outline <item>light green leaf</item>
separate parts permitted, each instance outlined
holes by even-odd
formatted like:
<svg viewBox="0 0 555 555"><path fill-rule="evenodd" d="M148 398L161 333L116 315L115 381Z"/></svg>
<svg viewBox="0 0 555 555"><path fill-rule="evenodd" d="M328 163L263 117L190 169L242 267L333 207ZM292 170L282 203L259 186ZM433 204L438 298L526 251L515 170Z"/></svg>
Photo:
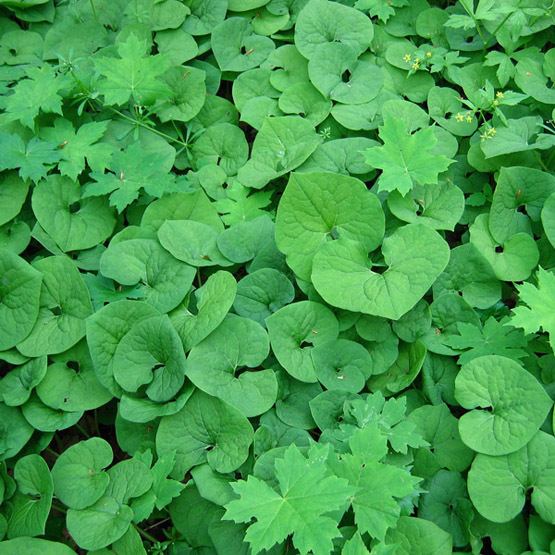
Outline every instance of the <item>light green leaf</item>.
<svg viewBox="0 0 555 555"><path fill-rule="evenodd" d="M459 421L459 428L462 440L475 451L489 455L504 455L516 451L525 445L534 435L543 423L553 404L550 398L538 381L515 361L495 354L476 358L463 366L455 381L455 397L462 406L470 411L462 416Z"/></svg>
<svg viewBox="0 0 555 555"><path fill-rule="evenodd" d="M39 270L34 268L21 258L6 249L0 249L0 350L7 350L14 346L27 337L33 328L39 314L39 306L41 291L41 285L43 278Z"/></svg>
<svg viewBox="0 0 555 555"><path fill-rule="evenodd" d="M398 319L411 309L424 295L447 265L449 258L449 247L437 232L421 224L410 224L398 229L383 241L382 251L387 269L381 274L372 269L375 265L368 260L368 249L359 243L345 239L327 242L314 257L312 280L316 289L328 303L339 308L394 319Z"/></svg>
<svg viewBox="0 0 555 555"><path fill-rule="evenodd" d="M293 173L281 198L276 217L276 242L278 247L287 257L287 263L301 279L310 280L312 259L321 247L332 239L343 238L354 240L369 251L378 247L383 237L384 229L384 214L377 197L368 191L362 182L354 178L332 173Z"/></svg>
<svg viewBox="0 0 555 555"><path fill-rule="evenodd" d="M339 332L338 322L333 313L323 305L312 301L301 301L285 306L266 319L267 326L273 352L278 361L292 377L303 382L313 383L317 381L317 376L311 354L313 348L322 343L335 340Z"/></svg>
<svg viewBox="0 0 555 555"><path fill-rule="evenodd" d="M55 495L67 506L74 509L81 509L91 506L102 497L108 486L110 479L108 474L103 469L110 465L114 456L109 443L102 439L96 437L78 443L65 450L57 459L52 469L52 475Z"/></svg>
<svg viewBox="0 0 555 555"><path fill-rule="evenodd" d="M156 448L159 456L176 451L176 465L172 474L175 478L182 479L186 472L194 466L207 462L216 471L222 473L233 472L246 461L253 436L253 430L247 418L237 410L219 399L210 396L200 391L196 391L182 410L174 415L162 417L156 436Z"/></svg>
<svg viewBox="0 0 555 555"><path fill-rule="evenodd" d="M531 503L542 519L551 524L555 524L555 486L552 481L555 465L555 437L540 431L527 444L513 453L503 456L491 456L479 453L474 461L468 475L468 488L471 500L480 514L491 521L501 523L510 521L522 511L527 497L530 493Z"/></svg>

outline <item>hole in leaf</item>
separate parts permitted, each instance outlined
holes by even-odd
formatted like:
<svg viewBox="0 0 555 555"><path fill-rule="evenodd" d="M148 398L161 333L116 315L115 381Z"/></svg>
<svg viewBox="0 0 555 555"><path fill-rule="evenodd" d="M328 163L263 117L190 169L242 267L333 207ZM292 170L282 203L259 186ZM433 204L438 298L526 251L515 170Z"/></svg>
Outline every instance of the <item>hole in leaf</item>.
<svg viewBox="0 0 555 555"><path fill-rule="evenodd" d="M527 205L521 205L517 207L517 212L527 215L526 206Z"/></svg>
<svg viewBox="0 0 555 555"><path fill-rule="evenodd" d="M302 340L299 346L299 348L303 349L305 348L309 348L313 346L311 343L306 341L307 340Z"/></svg>
<svg viewBox="0 0 555 555"><path fill-rule="evenodd" d="M334 225L328 233L332 240L336 240L339 239L339 230Z"/></svg>
<svg viewBox="0 0 555 555"><path fill-rule="evenodd" d="M245 55L247 52L247 50L245 46L243 44L240 49L240 53L241 55Z"/></svg>
<svg viewBox="0 0 555 555"><path fill-rule="evenodd" d="M342 82L347 83L349 83L351 79L352 75L352 73L347 69L342 73L341 78Z"/></svg>
<svg viewBox="0 0 555 555"><path fill-rule="evenodd" d="M371 270L373 273L382 274L387 270L387 266L383 265L373 265L371 269Z"/></svg>
<svg viewBox="0 0 555 555"><path fill-rule="evenodd" d="M53 315L55 316L59 316L62 314L62 310L60 306L56 306L50 309Z"/></svg>
<svg viewBox="0 0 555 555"><path fill-rule="evenodd" d="M501 245L497 245L495 248L495 253L499 253L497 254L503 253L503 247Z"/></svg>
<svg viewBox="0 0 555 555"><path fill-rule="evenodd" d="M80 365L78 361L71 360L66 362L66 366L70 369L76 372L79 372L80 370Z"/></svg>
<svg viewBox="0 0 555 555"><path fill-rule="evenodd" d="M153 372L161 368L164 368L166 364L158 362L160 363L155 364L152 368L152 370Z"/></svg>
<svg viewBox="0 0 555 555"><path fill-rule="evenodd" d="M212 451L215 447L216 446L212 444L205 446L205 450L208 452Z"/></svg>
<svg viewBox="0 0 555 555"><path fill-rule="evenodd" d="M416 211L416 215L419 216L421 216L423 213L423 207L419 205Z"/></svg>
<svg viewBox="0 0 555 555"><path fill-rule="evenodd" d="M80 202L75 202L71 204L70 204L68 208L69 212L73 214L79 211L81 207Z"/></svg>

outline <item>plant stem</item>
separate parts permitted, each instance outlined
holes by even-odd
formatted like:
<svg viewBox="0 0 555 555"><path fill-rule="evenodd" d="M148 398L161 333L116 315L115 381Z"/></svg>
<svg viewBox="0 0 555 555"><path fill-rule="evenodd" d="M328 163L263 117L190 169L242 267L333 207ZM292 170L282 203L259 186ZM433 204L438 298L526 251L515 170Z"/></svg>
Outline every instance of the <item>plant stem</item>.
<svg viewBox="0 0 555 555"><path fill-rule="evenodd" d="M153 543L159 543L159 540L158 540L153 536L138 526L135 526L136 530L140 533L139 534L149 541Z"/></svg>

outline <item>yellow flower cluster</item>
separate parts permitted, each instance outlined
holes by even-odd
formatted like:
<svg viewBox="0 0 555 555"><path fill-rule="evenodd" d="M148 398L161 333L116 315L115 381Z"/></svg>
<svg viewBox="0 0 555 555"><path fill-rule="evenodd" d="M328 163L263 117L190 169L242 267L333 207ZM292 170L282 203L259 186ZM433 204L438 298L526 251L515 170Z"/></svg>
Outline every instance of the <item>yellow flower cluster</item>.
<svg viewBox="0 0 555 555"><path fill-rule="evenodd" d="M485 132L480 135L482 141L492 139L496 134L496 128L494 127L489 127Z"/></svg>
<svg viewBox="0 0 555 555"><path fill-rule="evenodd" d="M471 123L472 121L472 112L466 112L466 114L464 114L460 112L459 112L455 115L455 119L457 122L461 122L466 121L467 123Z"/></svg>

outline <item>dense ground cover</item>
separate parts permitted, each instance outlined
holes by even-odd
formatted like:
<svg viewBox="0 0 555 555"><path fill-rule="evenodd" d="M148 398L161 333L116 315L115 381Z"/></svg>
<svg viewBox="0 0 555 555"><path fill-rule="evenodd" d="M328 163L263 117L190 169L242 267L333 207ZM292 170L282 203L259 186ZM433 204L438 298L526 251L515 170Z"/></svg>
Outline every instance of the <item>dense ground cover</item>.
<svg viewBox="0 0 555 555"><path fill-rule="evenodd" d="M550 334L555 334L555 90L554 3L544 0L490 0L447 2L415 0L0 0L0 555L283 554L344 555L555 554L555 444L552 409L555 392L555 361Z"/></svg>

